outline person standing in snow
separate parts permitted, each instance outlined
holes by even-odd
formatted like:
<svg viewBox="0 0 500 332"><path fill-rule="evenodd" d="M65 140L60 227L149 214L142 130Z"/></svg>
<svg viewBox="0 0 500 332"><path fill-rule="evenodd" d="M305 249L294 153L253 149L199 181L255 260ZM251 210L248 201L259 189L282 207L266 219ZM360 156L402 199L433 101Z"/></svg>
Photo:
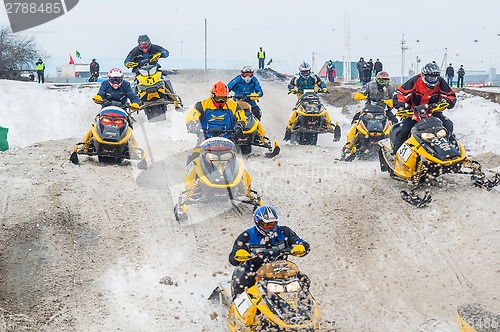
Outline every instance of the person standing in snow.
<svg viewBox="0 0 500 332"><path fill-rule="evenodd" d="M326 72L327 78L330 83L334 83L334 82L336 75L336 70L335 66L332 61L333 60L329 60L327 63L326 68Z"/></svg>
<svg viewBox="0 0 500 332"><path fill-rule="evenodd" d="M463 89L464 83L464 79L465 71L462 64L460 67L457 72L458 76L457 85L457 87L462 87Z"/></svg>
<svg viewBox="0 0 500 332"><path fill-rule="evenodd" d="M450 86L451 88L452 84L454 75L454 69L451 63L450 63L446 70L446 74L447 82Z"/></svg>
<svg viewBox="0 0 500 332"><path fill-rule="evenodd" d="M257 270L265 263L273 261L279 258L286 259L287 255L282 254L284 250L289 251L291 255L302 257L308 254L310 250L310 245L296 234L290 227L278 225L279 220L277 210L272 206L268 205L262 205L255 210L253 217L255 225L241 233L234 242L233 247L229 255L229 260L230 264L237 267L233 272L232 281L232 291L233 299L239 294L255 284L255 275ZM307 276L303 275L298 279L308 282Z"/></svg>
<svg viewBox="0 0 500 332"><path fill-rule="evenodd" d="M96 82L99 76L99 72L100 68L99 63L95 60L97 59L92 59L92 61L90 64L90 75L89 82Z"/></svg>
<svg viewBox="0 0 500 332"><path fill-rule="evenodd" d="M35 64L38 77L38 83L44 83L44 75L45 65L41 58L39 58L37 62Z"/></svg>
<svg viewBox="0 0 500 332"><path fill-rule="evenodd" d="M265 51L263 51L262 47L260 47L258 53L257 51L257 56L259 63L259 69L264 69L266 55Z"/></svg>
<svg viewBox="0 0 500 332"><path fill-rule="evenodd" d="M381 71L383 70L383 65L378 58L377 58L373 68L375 76Z"/></svg>

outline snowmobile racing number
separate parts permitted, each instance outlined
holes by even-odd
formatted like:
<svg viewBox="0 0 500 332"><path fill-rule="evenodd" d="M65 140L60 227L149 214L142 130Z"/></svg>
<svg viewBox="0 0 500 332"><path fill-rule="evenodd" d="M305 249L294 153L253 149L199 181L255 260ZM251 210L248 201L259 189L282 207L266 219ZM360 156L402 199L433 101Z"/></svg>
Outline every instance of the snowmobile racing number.
<svg viewBox="0 0 500 332"><path fill-rule="evenodd" d="M237 297L235 300L236 307L241 316L243 316L248 309L252 306L252 303L250 299L246 293L244 292L237 296Z"/></svg>
<svg viewBox="0 0 500 332"><path fill-rule="evenodd" d="M412 151L410 147L405 143L398 149L398 153L405 162L407 162L408 159L411 155Z"/></svg>

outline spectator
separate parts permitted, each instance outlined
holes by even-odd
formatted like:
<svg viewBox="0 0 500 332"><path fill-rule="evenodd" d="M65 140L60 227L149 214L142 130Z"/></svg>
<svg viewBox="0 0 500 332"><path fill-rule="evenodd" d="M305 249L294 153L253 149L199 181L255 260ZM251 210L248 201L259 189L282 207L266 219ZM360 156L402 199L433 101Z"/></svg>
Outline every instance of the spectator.
<svg viewBox="0 0 500 332"><path fill-rule="evenodd" d="M99 63L95 60L97 59L92 59L92 61L90 64L90 75L89 82L96 82L99 76L99 72L100 68Z"/></svg>
<svg viewBox="0 0 500 332"><path fill-rule="evenodd" d="M44 83L44 75L45 65L41 58L39 58L37 62L34 64L36 64L36 68L38 77L38 83Z"/></svg>
<svg viewBox="0 0 500 332"><path fill-rule="evenodd" d="M364 70L363 70L366 66L366 62L365 62L363 57L360 57L360 59L357 64L357 68L360 82L363 84L364 84Z"/></svg>
<svg viewBox="0 0 500 332"><path fill-rule="evenodd" d="M334 83L334 80L336 76L336 70L335 66L332 61L333 60L329 60L327 63L326 70L327 78L329 82Z"/></svg>
<svg viewBox="0 0 500 332"><path fill-rule="evenodd" d="M446 70L446 74L447 82L450 86L451 88L452 84L454 75L454 69L451 63L450 63Z"/></svg>
<svg viewBox="0 0 500 332"><path fill-rule="evenodd" d="M465 71L462 64L460 67L457 72L458 76L457 84L457 88L460 87L462 87L463 89L464 83L464 79Z"/></svg>
<svg viewBox="0 0 500 332"><path fill-rule="evenodd" d="M371 74L373 70L373 63L372 59L368 59L370 60L366 63L366 65L364 69L364 82L365 84L371 81Z"/></svg>
<svg viewBox="0 0 500 332"><path fill-rule="evenodd" d="M373 68L375 76L381 71L383 70L383 65L377 57L375 64L374 62L374 68Z"/></svg>
<svg viewBox="0 0 500 332"><path fill-rule="evenodd" d="M265 59L266 55L265 50L264 52L261 46L257 54L257 57L259 61L259 69L264 69Z"/></svg>

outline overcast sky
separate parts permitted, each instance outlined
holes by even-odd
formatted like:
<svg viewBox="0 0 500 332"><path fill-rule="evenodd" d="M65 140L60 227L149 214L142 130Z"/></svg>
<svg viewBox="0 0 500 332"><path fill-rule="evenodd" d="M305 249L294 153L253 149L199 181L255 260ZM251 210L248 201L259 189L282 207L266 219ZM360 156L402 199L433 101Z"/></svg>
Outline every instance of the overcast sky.
<svg viewBox="0 0 500 332"><path fill-rule="evenodd" d="M267 60L273 59L272 68L293 74L302 60L311 61L314 51L318 71L326 59L342 60L345 55L345 17L350 16L351 61L358 61L360 56L381 60L391 75L398 76L401 72L401 42L403 35L407 45L405 72L416 64L417 55L421 60L420 66L435 59L441 65L447 48L447 60L457 68L462 63L467 70L486 70L491 66L500 68L500 1L459 2L422 0L415 4L392 0L375 1L319 0L312 2L275 0L269 1L177 1L81 0L76 7L61 17L37 27L18 33L34 37L44 56L49 75L55 75L55 66L68 63L70 53L74 57L76 49L82 54L82 63L96 57L104 70L117 65L123 69L123 59L135 45L139 34L148 34L153 42L162 45L171 52L170 57L160 62L164 68L204 68L204 20L207 19L208 68L239 68L246 64L257 66L256 52L261 45L267 53ZM5 9L0 11L0 25L9 26Z"/></svg>

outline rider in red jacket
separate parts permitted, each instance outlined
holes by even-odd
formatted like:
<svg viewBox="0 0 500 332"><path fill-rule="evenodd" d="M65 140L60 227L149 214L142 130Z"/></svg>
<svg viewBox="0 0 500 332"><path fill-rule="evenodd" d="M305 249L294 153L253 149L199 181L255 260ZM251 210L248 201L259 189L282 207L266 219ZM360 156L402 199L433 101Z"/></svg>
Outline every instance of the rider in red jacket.
<svg viewBox="0 0 500 332"><path fill-rule="evenodd" d="M452 89L440 75L440 68L434 63L429 63L422 68L422 73L411 78L398 88L395 93L393 99L394 108L399 109L412 109L420 105L430 105L445 101L449 103L448 109L453 108L456 102L456 97L455 93ZM395 140L394 144L393 153L395 153L408 137L413 126L417 121L410 118L406 118L402 122L401 130ZM453 122L447 118L440 112L434 112L432 115L442 121L444 127L451 133L453 132Z"/></svg>

